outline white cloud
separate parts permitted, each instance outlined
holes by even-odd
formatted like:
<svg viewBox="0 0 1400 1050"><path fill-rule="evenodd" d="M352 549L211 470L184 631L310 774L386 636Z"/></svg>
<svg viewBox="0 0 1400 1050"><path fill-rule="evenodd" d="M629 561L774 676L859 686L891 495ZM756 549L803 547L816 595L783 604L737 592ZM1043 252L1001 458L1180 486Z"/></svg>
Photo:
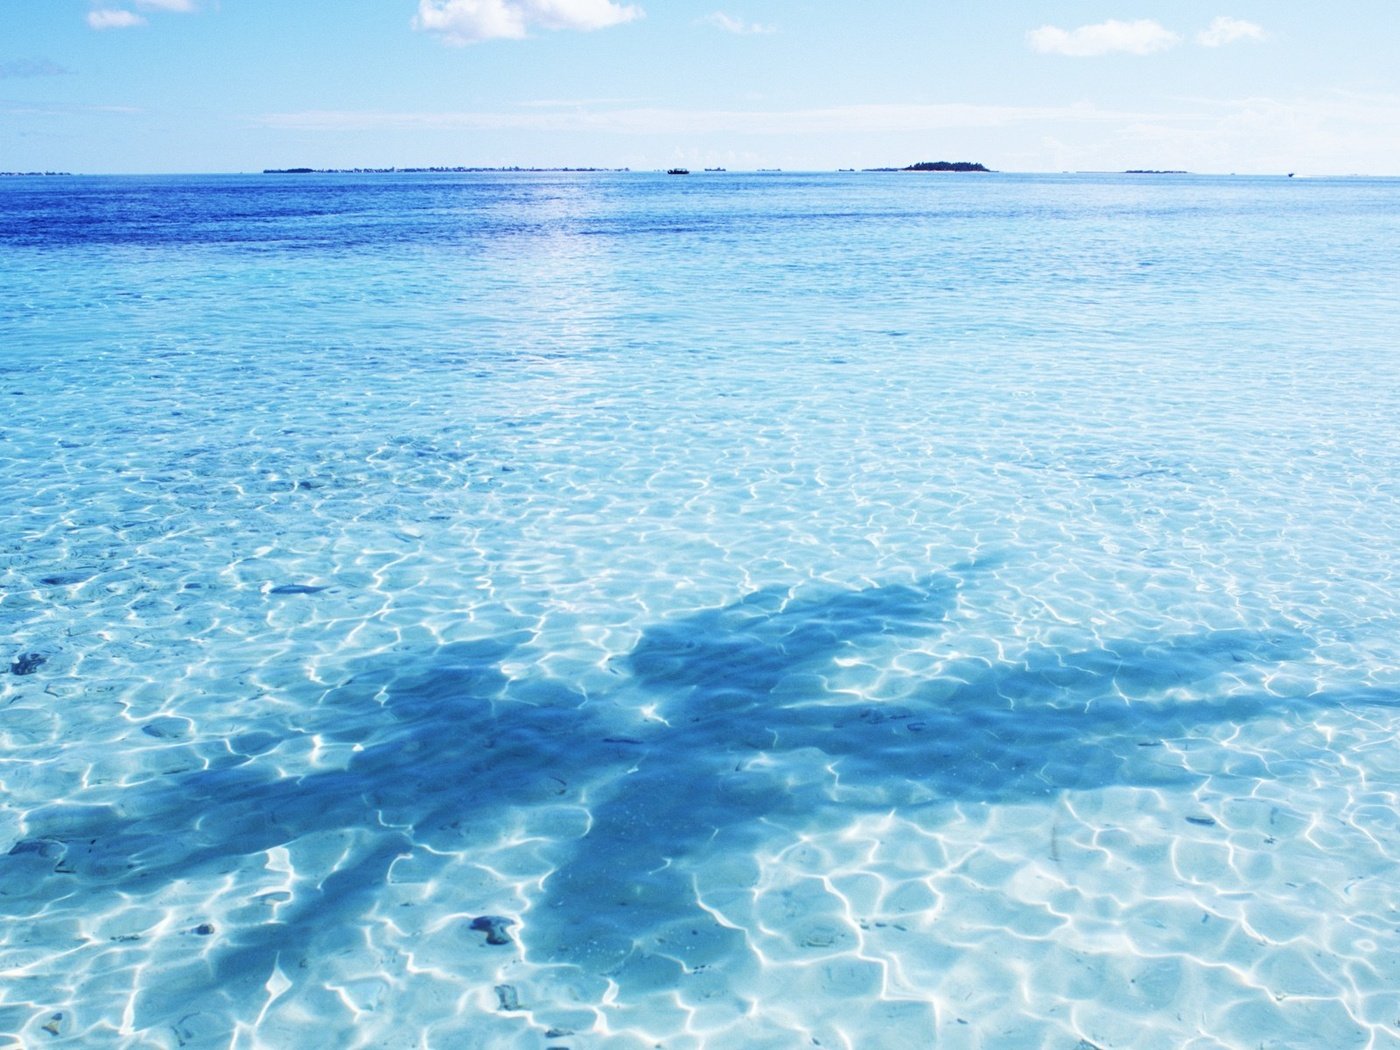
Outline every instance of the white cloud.
<svg viewBox="0 0 1400 1050"><path fill-rule="evenodd" d="M1110 20L1101 23L1082 26L1069 31L1049 24L1027 34L1031 47L1038 52L1076 57L1089 57L1115 53L1143 55L1168 49L1177 45L1181 40L1180 36L1153 20L1138 20L1130 22Z"/></svg>
<svg viewBox="0 0 1400 1050"><path fill-rule="evenodd" d="M87 14L87 22L90 27L97 30L128 28L147 25L147 18L133 10L107 7L95 7ZM142 11L177 12L190 13L197 9L197 0L127 0L128 3Z"/></svg>
<svg viewBox="0 0 1400 1050"><path fill-rule="evenodd" d="M1197 34L1196 39L1199 44L1208 47L1218 47L1241 40L1247 39L1262 40L1265 35L1263 28L1257 24L1228 16L1215 17L1206 29Z"/></svg>
<svg viewBox="0 0 1400 1050"><path fill-rule="evenodd" d="M624 23L642 17L641 8L606 0L419 0L419 9L413 23L416 29L441 34L446 42L459 46L491 39L519 39L525 37L529 28L583 30L594 30Z"/></svg>
<svg viewBox="0 0 1400 1050"><path fill-rule="evenodd" d="M767 34L776 32L775 26L746 21L722 12L715 12L706 17L703 21L726 32L737 35L752 35Z"/></svg>
<svg viewBox="0 0 1400 1050"><path fill-rule="evenodd" d="M523 11L503 0L420 0L419 11L414 20L414 27L419 30L441 33L447 42L459 45L495 38L520 38L525 36L525 23Z"/></svg>
<svg viewBox="0 0 1400 1050"><path fill-rule="evenodd" d="M609 0L519 0L519 4L526 12L527 21L535 22L548 29L594 30L628 22L642 17L642 10L634 6L618 4Z"/></svg>
<svg viewBox="0 0 1400 1050"><path fill-rule="evenodd" d="M113 9L98 9L88 13L87 22L90 27L96 30L102 30L120 28L129 28L146 24L146 19L132 11Z"/></svg>

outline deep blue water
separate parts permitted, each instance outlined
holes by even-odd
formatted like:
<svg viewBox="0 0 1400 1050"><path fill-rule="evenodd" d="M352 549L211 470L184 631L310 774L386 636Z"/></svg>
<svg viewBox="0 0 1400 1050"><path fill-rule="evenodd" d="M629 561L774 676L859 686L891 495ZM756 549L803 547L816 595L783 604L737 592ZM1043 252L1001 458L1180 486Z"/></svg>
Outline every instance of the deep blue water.
<svg viewBox="0 0 1400 1050"><path fill-rule="evenodd" d="M0 182L0 615L6 628L0 711L0 1032L26 1046L701 1047L1400 1047L1400 580L1400 181L1121 176L515 174L6 179Z"/></svg>

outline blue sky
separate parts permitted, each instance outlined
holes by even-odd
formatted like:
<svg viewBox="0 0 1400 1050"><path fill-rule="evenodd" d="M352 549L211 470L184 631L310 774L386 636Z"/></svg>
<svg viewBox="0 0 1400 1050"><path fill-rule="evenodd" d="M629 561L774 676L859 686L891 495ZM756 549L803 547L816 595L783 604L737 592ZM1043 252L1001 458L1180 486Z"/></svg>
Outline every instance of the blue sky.
<svg viewBox="0 0 1400 1050"><path fill-rule="evenodd" d="M99 172L250 171L272 166L507 165L827 169L968 158L1008 172L1180 167L1196 171L1400 174L1400 8L1395 0L1172 0L864 0L860 4L754 0L0 0L0 169Z"/></svg>

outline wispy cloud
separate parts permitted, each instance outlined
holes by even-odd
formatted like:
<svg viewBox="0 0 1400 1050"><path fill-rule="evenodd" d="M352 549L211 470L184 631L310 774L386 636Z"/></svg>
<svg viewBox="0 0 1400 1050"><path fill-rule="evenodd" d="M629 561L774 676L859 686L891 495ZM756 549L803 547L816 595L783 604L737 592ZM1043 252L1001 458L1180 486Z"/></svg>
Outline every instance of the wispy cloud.
<svg viewBox="0 0 1400 1050"><path fill-rule="evenodd" d="M1208 47L1218 47L1242 40L1262 40L1266 34L1262 27L1257 24L1228 16L1219 16L1214 19L1207 28L1197 34L1196 39L1199 44Z"/></svg>
<svg viewBox="0 0 1400 1050"><path fill-rule="evenodd" d="M89 12L86 19L89 26L96 30L129 28L147 25L147 19L137 11L121 8L95 6ZM126 3L140 11L157 12L191 13L199 9L196 0L125 0ZM95 0L99 5L103 0Z"/></svg>
<svg viewBox="0 0 1400 1050"><path fill-rule="evenodd" d="M9 115L38 116L42 117L65 116L79 114L103 114L136 115L145 112L136 107L109 105L62 104L54 103L36 104L19 102L12 100L0 99L0 112Z"/></svg>
<svg viewBox="0 0 1400 1050"><path fill-rule="evenodd" d="M1119 143L1138 144L1134 153L1152 163L1168 161L1200 171L1235 171L1394 172L1395 164L1390 129L1400 125L1400 96L1368 95L1334 92L1320 97L1283 99L1257 96L1242 98L1181 100L1183 104L1199 108L1200 120L1176 123L1153 118L1123 127Z"/></svg>
<svg viewBox="0 0 1400 1050"><path fill-rule="evenodd" d="M635 104L643 100L636 98L612 98L599 97L595 98L547 99L522 100L515 104L521 107L539 109L579 109L603 106L619 106L627 104Z"/></svg>
<svg viewBox="0 0 1400 1050"><path fill-rule="evenodd" d="M1116 53L1144 55L1169 49L1181 42L1181 36L1152 20L1121 21L1109 20L1104 22L1066 30L1055 26L1047 25L1030 32L1028 38L1031 47L1038 52L1076 57L1093 57Z"/></svg>
<svg viewBox="0 0 1400 1050"><path fill-rule="evenodd" d="M71 71L46 59L24 59L0 63L0 79L17 79L69 75Z"/></svg>
<svg viewBox="0 0 1400 1050"><path fill-rule="evenodd" d="M737 35L755 35L770 34L776 32L776 26L747 21L723 12L715 12L705 17L702 21L725 32Z"/></svg>
<svg viewBox="0 0 1400 1050"><path fill-rule="evenodd" d="M762 157L771 157L778 143L803 149L804 141L830 144L850 135L865 144L872 133L897 136L890 141L908 141L907 136L930 135L942 141L970 141L964 134L1007 128L1027 142L1062 142L1052 161L1043 150L1026 153L1023 164L1054 169L1065 167L1179 167L1197 171L1337 171L1338 158L1345 158L1343 171L1394 171L1394 151L1389 130L1400 125L1400 97L1331 95L1323 99L1238 98L1232 99L1177 98L1166 109L1106 108L1087 103L1066 106L949 104L924 105L880 104L777 110L686 109L639 105L543 105L491 111L310 111L275 113L249 118L257 126L289 132L303 143L308 136L394 132L442 133L456 140L462 132L555 136L584 135L592 145L606 137L637 140L644 150L652 137L703 144L709 136L741 154L750 142L762 142Z"/></svg>
<svg viewBox="0 0 1400 1050"><path fill-rule="evenodd" d="M445 42L459 46L494 39L518 39L526 37L530 29L590 31L629 22L644 16L641 8L605 0L419 0L418 12L413 21L414 28L440 35Z"/></svg>
<svg viewBox="0 0 1400 1050"><path fill-rule="evenodd" d="M955 104L928 105L879 104L776 111L690 110L659 107L638 107L598 109L562 108L554 112L370 111L310 111L266 114L253 119L258 126L300 131L467 130L510 130L651 135L665 133L692 134L718 133L780 135L841 132L928 131L958 128L983 128L1051 121L1088 122L1117 122L1147 118L1149 114L1104 110L1088 105L1050 107Z"/></svg>
<svg viewBox="0 0 1400 1050"><path fill-rule="evenodd" d="M87 23L93 30L103 30L138 27L147 24L146 19L140 15L128 10L112 9L98 9L88 12Z"/></svg>

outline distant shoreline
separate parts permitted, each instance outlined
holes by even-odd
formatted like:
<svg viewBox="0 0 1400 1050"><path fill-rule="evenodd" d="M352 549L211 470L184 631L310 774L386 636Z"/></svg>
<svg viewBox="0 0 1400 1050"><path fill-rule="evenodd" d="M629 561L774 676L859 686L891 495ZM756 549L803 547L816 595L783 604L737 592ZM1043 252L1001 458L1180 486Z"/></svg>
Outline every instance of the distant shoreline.
<svg viewBox="0 0 1400 1050"><path fill-rule="evenodd" d="M662 172L666 169L590 166L440 166L319 168L295 167L221 171L80 172L55 170L0 171L0 179L90 178L255 177L259 174L272 175L512 174L587 173L644 175ZM897 174L927 172L964 172L1014 176L1139 176L1189 176L1210 178L1279 179L1366 179L1397 180L1400 175L1357 172L1334 174L1301 174L1290 172L1208 172L1179 169L1092 169L1045 171L1004 171L982 167L962 167L962 163L935 162L901 167L835 168L767 168L739 169L705 168L703 172L739 175L784 172L795 175L828 173Z"/></svg>
<svg viewBox="0 0 1400 1050"><path fill-rule="evenodd" d="M469 166L314 168L313 168L297 166L293 167L262 169L262 175L340 174L445 174L534 172L538 173L597 172L631 172L630 168L578 167L503 167ZM977 161L921 161L902 167L880 167L860 169L865 173L899 172L993 173L990 169ZM668 174L689 174L688 169L670 168ZM706 172L726 172L725 168L705 168ZM783 169L759 168L758 172L777 172ZM839 169L850 172L855 169Z"/></svg>
<svg viewBox="0 0 1400 1050"><path fill-rule="evenodd" d="M263 169L262 174L445 174L532 172L538 173L593 172L611 173L630 172L630 168L574 167L538 167L434 166L430 167L373 167L327 168L296 167Z"/></svg>

